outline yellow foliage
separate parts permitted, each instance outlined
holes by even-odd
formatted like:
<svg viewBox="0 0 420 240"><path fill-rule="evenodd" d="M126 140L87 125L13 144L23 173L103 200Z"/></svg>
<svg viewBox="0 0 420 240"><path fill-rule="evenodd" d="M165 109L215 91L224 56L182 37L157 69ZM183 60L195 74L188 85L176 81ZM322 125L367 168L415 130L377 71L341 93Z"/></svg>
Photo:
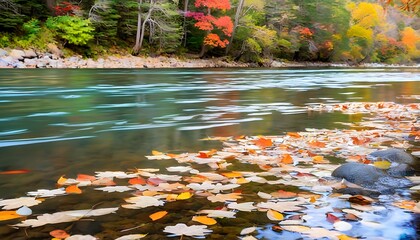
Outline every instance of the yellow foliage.
<svg viewBox="0 0 420 240"><path fill-rule="evenodd" d="M360 25L354 25L350 27L347 33L347 36L350 38L358 38L365 39L369 45L372 44L373 40L373 30L366 28Z"/></svg>
<svg viewBox="0 0 420 240"><path fill-rule="evenodd" d="M380 5L371 3L363 2L361 2L358 6L353 9L351 13L352 17L354 23L361 26L362 27L367 28L371 28L376 26L382 21L384 17L383 13L384 11L382 7Z"/></svg>

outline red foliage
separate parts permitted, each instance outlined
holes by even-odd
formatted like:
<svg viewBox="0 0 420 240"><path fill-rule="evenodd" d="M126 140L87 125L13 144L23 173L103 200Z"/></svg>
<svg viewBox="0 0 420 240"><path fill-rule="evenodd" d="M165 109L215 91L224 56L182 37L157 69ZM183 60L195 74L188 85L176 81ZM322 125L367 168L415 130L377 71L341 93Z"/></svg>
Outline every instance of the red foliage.
<svg viewBox="0 0 420 240"><path fill-rule="evenodd" d="M80 8L80 7L69 2L65 1L64 1L54 8L54 11L55 15L59 16L68 15L72 16L75 15L75 12L81 9Z"/></svg>
<svg viewBox="0 0 420 240"><path fill-rule="evenodd" d="M217 47L225 48L229 42L229 41L225 39L226 40L221 40L219 36L217 34L211 33L207 35L204 40L204 44L208 46Z"/></svg>
<svg viewBox="0 0 420 240"><path fill-rule="evenodd" d="M186 17L190 17L197 21L194 26L201 30L207 31L211 31L215 28L219 29L226 36L231 36L233 29L233 22L229 16L222 16L217 18L210 14L210 10L208 15L201 12L186 12L185 15ZM195 5L197 7L205 7L209 9L214 9L225 10L230 9L230 4L229 0L196 0ZM204 44L209 46L225 48L229 42L228 40L222 40L218 34L214 33L209 33L204 40Z"/></svg>
<svg viewBox="0 0 420 240"><path fill-rule="evenodd" d="M196 0L195 3L195 7L204 7L212 9L227 10L229 10L231 7L229 0Z"/></svg>
<svg viewBox="0 0 420 240"><path fill-rule="evenodd" d="M304 27L302 28L301 28L298 30L301 36L307 38L312 37L313 33L309 28L305 27Z"/></svg>
<svg viewBox="0 0 420 240"><path fill-rule="evenodd" d="M228 16L223 16L219 18L214 20L213 23L218 29L222 30L225 35L230 36L232 36L231 35L233 31L233 23L230 17Z"/></svg>

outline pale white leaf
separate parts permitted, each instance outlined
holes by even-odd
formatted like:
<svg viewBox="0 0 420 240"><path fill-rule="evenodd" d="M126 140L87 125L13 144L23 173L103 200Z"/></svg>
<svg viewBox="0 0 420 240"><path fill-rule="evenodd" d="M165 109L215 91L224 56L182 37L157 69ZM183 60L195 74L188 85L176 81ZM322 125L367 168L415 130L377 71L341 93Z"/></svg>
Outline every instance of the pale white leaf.
<svg viewBox="0 0 420 240"><path fill-rule="evenodd" d="M255 231L256 231L257 228L255 227L250 227L242 229L242 232L241 230L240 235L247 235Z"/></svg>
<svg viewBox="0 0 420 240"><path fill-rule="evenodd" d="M169 172L187 172L193 170L190 166L172 166L174 167L170 167L166 168Z"/></svg>
<svg viewBox="0 0 420 240"><path fill-rule="evenodd" d="M164 205L164 201L162 201L153 197L149 196L135 196L137 197L133 197L126 199L126 202L131 203L129 204L122 205L123 208L133 209L137 209L144 208L151 206L162 206Z"/></svg>
<svg viewBox="0 0 420 240"><path fill-rule="evenodd" d="M41 203L41 201L36 199L33 197L19 197L21 198L9 199L1 200L0 202L0 206L3 206L2 209L7 210L16 209L21 207L26 206L28 207L37 205Z"/></svg>
<svg viewBox="0 0 420 240"><path fill-rule="evenodd" d="M177 236L182 236L182 235L194 237L201 237L207 234L212 232L212 230L206 228L208 227L204 225L198 225L186 226L188 225L181 223L179 223L174 226L169 226L165 227L164 232L173 234Z"/></svg>
<svg viewBox="0 0 420 240"><path fill-rule="evenodd" d="M235 216L236 212L231 211L219 210L202 210L198 212L200 213L198 214L208 214L208 217L215 218L235 218Z"/></svg>
<svg viewBox="0 0 420 240"><path fill-rule="evenodd" d="M126 186L105 186L107 187L95 188L95 190L98 190L108 192L124 192L133 190L134 189Z"/></svg>
<svg viewBox="0 0 420 240"><path fill-rule="evenodd" d="M57 196L66 195L66 190L65 192L64 188L60 188L58 189L48 190L44 189L40 189L36 191L29 192L26 194L30 196L43 197L53 197Z"/></svg>
<svg viewBox="0 0 420 240"><path fill-rule="evenodd" d="M137 240L145 237L146 236L148 235L146 234L129 234L131 235L126 235L118 238L114 240Z"/></svg>
<svg viewBox="0 0 420 240"><path fill-rule="evenodd" d="M96 240L98 239L90 235L75 235L65 238L65 240Z"/></svg>
<svg viewBox="0 0 420 240"><path fill-rule="evenodd" d="M234 209L242 211L251 212L253 210L257 209L257 207L253 206L254 202L250 202L238 203L234 202L227 205L228 208L230 209Z"/></svg>
<svg viewBox="0 0 420 240"><path fill-rule="evenodd" d="M130 173L130 174L120 171L107 171L103 172L96 172L97 179L98 178L114 178L125 179L138 177L138 175L136 174Z"/></svg>
<svg viewBox="0 0 420 240"><path fill-rule="evenodd" d="M272 195L267 193L262 192L258 192L257 195L262 198L265 199L271 199L272 197Z"/></svg>
<svg viewBox="0 0 420 240"><path fill-rule="evenodd" d="M338 221L333 224L333 225L336 230L341 231L347 231L352 229L352 225L350 223L343 221Z"/></svg>

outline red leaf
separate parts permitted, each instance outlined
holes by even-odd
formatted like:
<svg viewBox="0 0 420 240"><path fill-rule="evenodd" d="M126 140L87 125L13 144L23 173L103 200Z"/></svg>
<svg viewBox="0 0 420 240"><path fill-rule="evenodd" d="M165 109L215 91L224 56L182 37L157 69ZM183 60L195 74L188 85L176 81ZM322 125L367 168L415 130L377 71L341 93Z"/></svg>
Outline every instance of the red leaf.
<svg viewBox="0 0 420 240"><path fill-rule="evenodd" d="M326 217L328 222L333 223L338 222L336 221L340 221L340 219L331 213L326 213Z"/></svg>

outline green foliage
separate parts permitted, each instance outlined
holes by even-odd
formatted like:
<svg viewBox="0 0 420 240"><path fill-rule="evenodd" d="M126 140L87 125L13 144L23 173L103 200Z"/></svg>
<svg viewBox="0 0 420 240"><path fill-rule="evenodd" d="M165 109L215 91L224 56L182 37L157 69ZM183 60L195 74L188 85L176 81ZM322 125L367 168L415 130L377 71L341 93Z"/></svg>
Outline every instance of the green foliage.
<svg viewBox="0 0 420 240"><path fill-rule="evenodd" d="M46 23L45 23L47 27L55 32L55 36L65 40L69 43L75 45L86 45L93 37L93 32L94 28L91 25L90 21L86 19L82 19L78 17L72 16L59 16L57 17L51 17L47 19Z"/></svg>
<svg viewBox="0 0 420 240"><path fill-rule="evenodd" d="M40 21L36 19L33 19L23 24L23 29L29 37L36 36L40 31L41 30Z"/></svg>

